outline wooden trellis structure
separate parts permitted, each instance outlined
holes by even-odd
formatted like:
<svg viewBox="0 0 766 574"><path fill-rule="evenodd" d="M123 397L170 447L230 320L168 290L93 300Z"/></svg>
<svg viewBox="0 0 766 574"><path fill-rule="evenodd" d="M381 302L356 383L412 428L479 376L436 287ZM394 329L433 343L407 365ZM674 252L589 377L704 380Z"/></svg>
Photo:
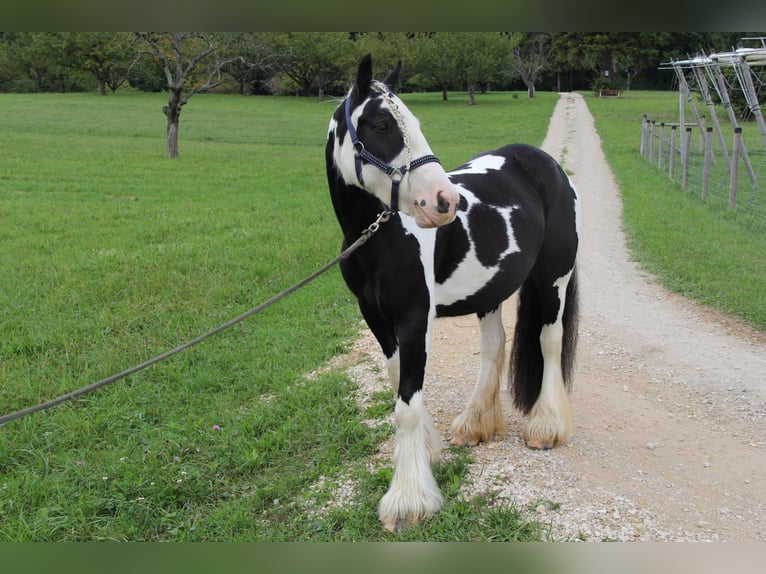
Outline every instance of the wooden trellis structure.
<svg viewBox="0 0 766 574"><path fill-rule="evenodd" d="M745 142L741 135L742 130L731 100L731 90L742 89L748 108L757 122L764 150L766 152L766 124L759 99L759 89L766 84L766 37L743 38L743 42L756 42L756 47L741 47L729 52L703 54L684 60L674 60L662 65L660 69L671 69L675 72L679 88L679 123L660 125L659 146L665 145L664 135L665 127L671 127L670 148L675 149L676 126L681 128L678 140L678 147L681 159L690 157L688 146L693 145L690 126L698 126L700 151L706 155L706 166L716 161L712 151L712 140L714 131L722 159L732 177L730 203L733 207L736 200L736 179L739 160L743 162L753 188L758 185L759 175L753 167ZM723 132L716 113L713 94L717 95L719 103L723 104L734 132L733 140ZM708 109L711 126L705 126L705 119L698 111L690 83L699 91L702 100ZM642 138L642 154L653 155L647 147L652 146L654 137L650 141ZM723 69L732 69L737 82L729 83ZM686 115L687 105L695 119L687 122ZM654 126L646 124L642 132L653 132ZM675 156L671 153L671 163ZM731 149L726 142L731 142Z"/></svg>

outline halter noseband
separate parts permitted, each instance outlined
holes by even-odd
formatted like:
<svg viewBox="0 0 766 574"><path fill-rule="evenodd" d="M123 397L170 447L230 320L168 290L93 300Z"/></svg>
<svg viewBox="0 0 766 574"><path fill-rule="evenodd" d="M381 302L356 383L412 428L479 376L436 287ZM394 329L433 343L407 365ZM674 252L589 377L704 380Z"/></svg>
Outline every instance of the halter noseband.
<svg viewBox="0 0 766 574"><path fill-rule="evenodd" d="M349 135L355 150L355 168L358 181L363 186L362 166L363 162L373 165L388 175L392 181L390 211L394 212L398 211L398 196L399 186L406 173L424 164L431 162L441 163L439 158L432 154L425 155L410 162L406 165L396 168L383 161L367 150L358 137L355 129L351 122L350 97L345 99L345 117ZM409 154L409 143L405 139L405 145ZM401 130L406 129L397 118Z"/></svg>

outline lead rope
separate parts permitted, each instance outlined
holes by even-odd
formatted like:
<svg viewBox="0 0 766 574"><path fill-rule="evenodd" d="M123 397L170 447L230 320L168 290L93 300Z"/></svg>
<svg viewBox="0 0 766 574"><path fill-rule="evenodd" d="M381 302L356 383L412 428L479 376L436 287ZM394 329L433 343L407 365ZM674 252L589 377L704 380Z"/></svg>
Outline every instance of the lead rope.
<svg viewBox="0 0 766 574"><path fill-rule="evenodd" d="M381 224L386 222L391 218L392 212L384 211L378 215L377 219L364 230L359 238L334 259L297 283L266 301L244 313L226 322L212 330L171 350L165 352L136 366L51 400L0 417L0 427L12 421L49 408L64 402L74 399L150 367L208 339L260 312L311 282L357 250L377 232Z"/></svg>

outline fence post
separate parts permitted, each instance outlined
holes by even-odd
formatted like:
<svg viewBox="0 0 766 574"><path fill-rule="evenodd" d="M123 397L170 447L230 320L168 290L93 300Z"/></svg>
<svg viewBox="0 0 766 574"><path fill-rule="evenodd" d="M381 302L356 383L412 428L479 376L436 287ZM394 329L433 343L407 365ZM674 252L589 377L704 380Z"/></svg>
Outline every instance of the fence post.
<svg viewBox="0 0 766 574"><path fill-rule="evenodd" d="M660 128L659 146L658 161L658 169L662 171L663 165L664 143L664 139L665 123L661 121Z"/></svg>
<svg viewBox="0 0 766 574"><path fill-rule="evenodd" d="M702 187L701 198L704 202L706 198L709 190L709 173L713 155L712 152L712 135L713 127L707 127L706 129L704 143L705 143L704 152L704 158L702 180Z"/></svg>
<svg viewBox="0 0 766 574"><path fill-rule="evenodd" d="M676 138L677 128L676 124L671 126L670 146L669 169L669 176L672 180L674 177L675 166L676 144Z"/></svg>
<svg viewBox="0 0 766 574"><path fill-rule="evenodd" d="M688 184L689 158L691 143L692 127L686 127L685 139L682 146L683 162L682 187L686 191Z"/></svg>
<svg viewBox="0 0 766 574"><path fill-rule="evenodd" d="M654 126L655 122L652 120L650 124L649 131L649 161L650 163L654 161Z"/></svg>
<svg viewBox="0 0 766 574"><path fill-rule="evenodd" d="M736 204L738 169L739 155L741 147L741 138L742 128L737 126L734 130L734 136L731 160L729 194L729 208L733 209L736 205Z"/></svg>
<svg viewBox="0 0 766 574"><path fill-rule="evenodd" d="M642 117L641 141L640 142L640 153L642 157L646 158L646 141L647 123L648 121L646 113Z"/></svg>

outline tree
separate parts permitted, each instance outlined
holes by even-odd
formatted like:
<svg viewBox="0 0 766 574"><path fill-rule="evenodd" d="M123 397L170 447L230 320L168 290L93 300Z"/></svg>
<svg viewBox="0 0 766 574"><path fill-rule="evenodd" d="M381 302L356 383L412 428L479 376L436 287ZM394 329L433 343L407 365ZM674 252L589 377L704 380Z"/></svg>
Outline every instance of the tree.
<svg viewBox="0 0 766 574"><path fill-rule="evenodd" d="M561 54L566 54L566 65L572 69L587 70L598 75L612 68L612 51L614 47L613 39L609 33L593 33L571 32L558 35L555 48Z"/></svg>
<svg viewBox="0 0 766 574"><path fill-rule="evenodd" d="M663 37L655 33L637 32L639 33L619 33L615 38L616 44L612 59L615 77L623 76L625 80L625 90L631 90L631 80L643 72L646 67L650 66L656 68L660 60L660 47L657 40Z"/></svg>
<svg viewBox="0 0 766 574"><path fill-rule="evenodd" d="M12 36L12 41L8 46L8 57L13 61L17 77L14 82L25 91L48 92L64 92L86 89L86 84L83 80L84 75L73 66L71 51L68 40L69 32L21 32Z"/></svg>
<svg viewBox="0 0 766 574"><path fill-rule="evenodd" d="M622 85L624 80L624 84L629 90L632 79L649 68L654 70L662 62L664 47L671 37L680 35L673 33L637 33L615 32L585 33L576 32L555 35L554 48L559 54L562 65L571 69L587 70L592 79L606 86L613 86L615 82Z"/></svg>
<svg viewBox="0 0 766 574"><path fill-rule="evenodd" d="M451 38L452 34L443 32L421 33L417 36L417 68L422 76L430 79L441 89L443 102L448 100L448 88L452 82L456 82L460 72L460 62L456 59L457 51L455 43Z"/></svg>
<svg viewBox="0 0 766 574"><path fill-rule="evenodd" d="M277 68L296 85L301 95L308 96L315 92L321 100L326 90L334 84L346 79L349 71L354 64L355 59L349 35L342 32L288 32L288 33L271 33L270 38L275 55Z"/></svg>
<svg viewBox="0 0 766 574"><path fill-rule="evenodd" d="M506 61L521 39L521 34L515 33L469 32L449 33L455 43L456 53L456 60L459 78L467 86L469 97L469 105L475 105L475 91L477 86L490 83L498 77L502 69L506 67Z"/></svg>
<svg viewBox="0 0 766 574"><path fill-rule="evenodd" d="M0 32L0 92L22 91L20 79L23 75L18 56L18 33L10 32Z"/></svg>
<svg viewBox="0 0 766 574"><path fill-rule="evenodd" d="M137 60L133 45L135 38L134 34L123 32L84 32L71 34L69 39L76 66L93 74L97 79L100 93L105 96L107 85L114 93L126 80Z"/></svg>
<svg viewBox="0 0 766 574"><path fill-rule="evenodd" d="M523 40L513 50L511 60L511 67L521 78L527 88L529 99L535 96L535 84L540 73L545 69L552 51L551 35L547 33L537 33L535 34L525 34Z"/></svg>
<svg viewBox="0 0 766 574"><path fill-rule="evenodd" d="M227 51L229 55L229 62L222 70L237 82L240 95L250 95L259 89L255 86L260 82L266 84L276 70L276 58L272 48L269 44L265 33L256 33L234 32L229 34Z"/></svg>
<svg viewBox="0 0 766 574"><path fill-rule="evenodd" d="M167 156L172 159L178 156L178 135L181 110L195 93L204 93L221 83L221 69L234 58L224 56L225 51L224 36L220 34L206 33L168 32L150 33L136 33L139 54L146 54L157 59L161 62L170 95L168 103L162 110L167 119Z"/></svg>

